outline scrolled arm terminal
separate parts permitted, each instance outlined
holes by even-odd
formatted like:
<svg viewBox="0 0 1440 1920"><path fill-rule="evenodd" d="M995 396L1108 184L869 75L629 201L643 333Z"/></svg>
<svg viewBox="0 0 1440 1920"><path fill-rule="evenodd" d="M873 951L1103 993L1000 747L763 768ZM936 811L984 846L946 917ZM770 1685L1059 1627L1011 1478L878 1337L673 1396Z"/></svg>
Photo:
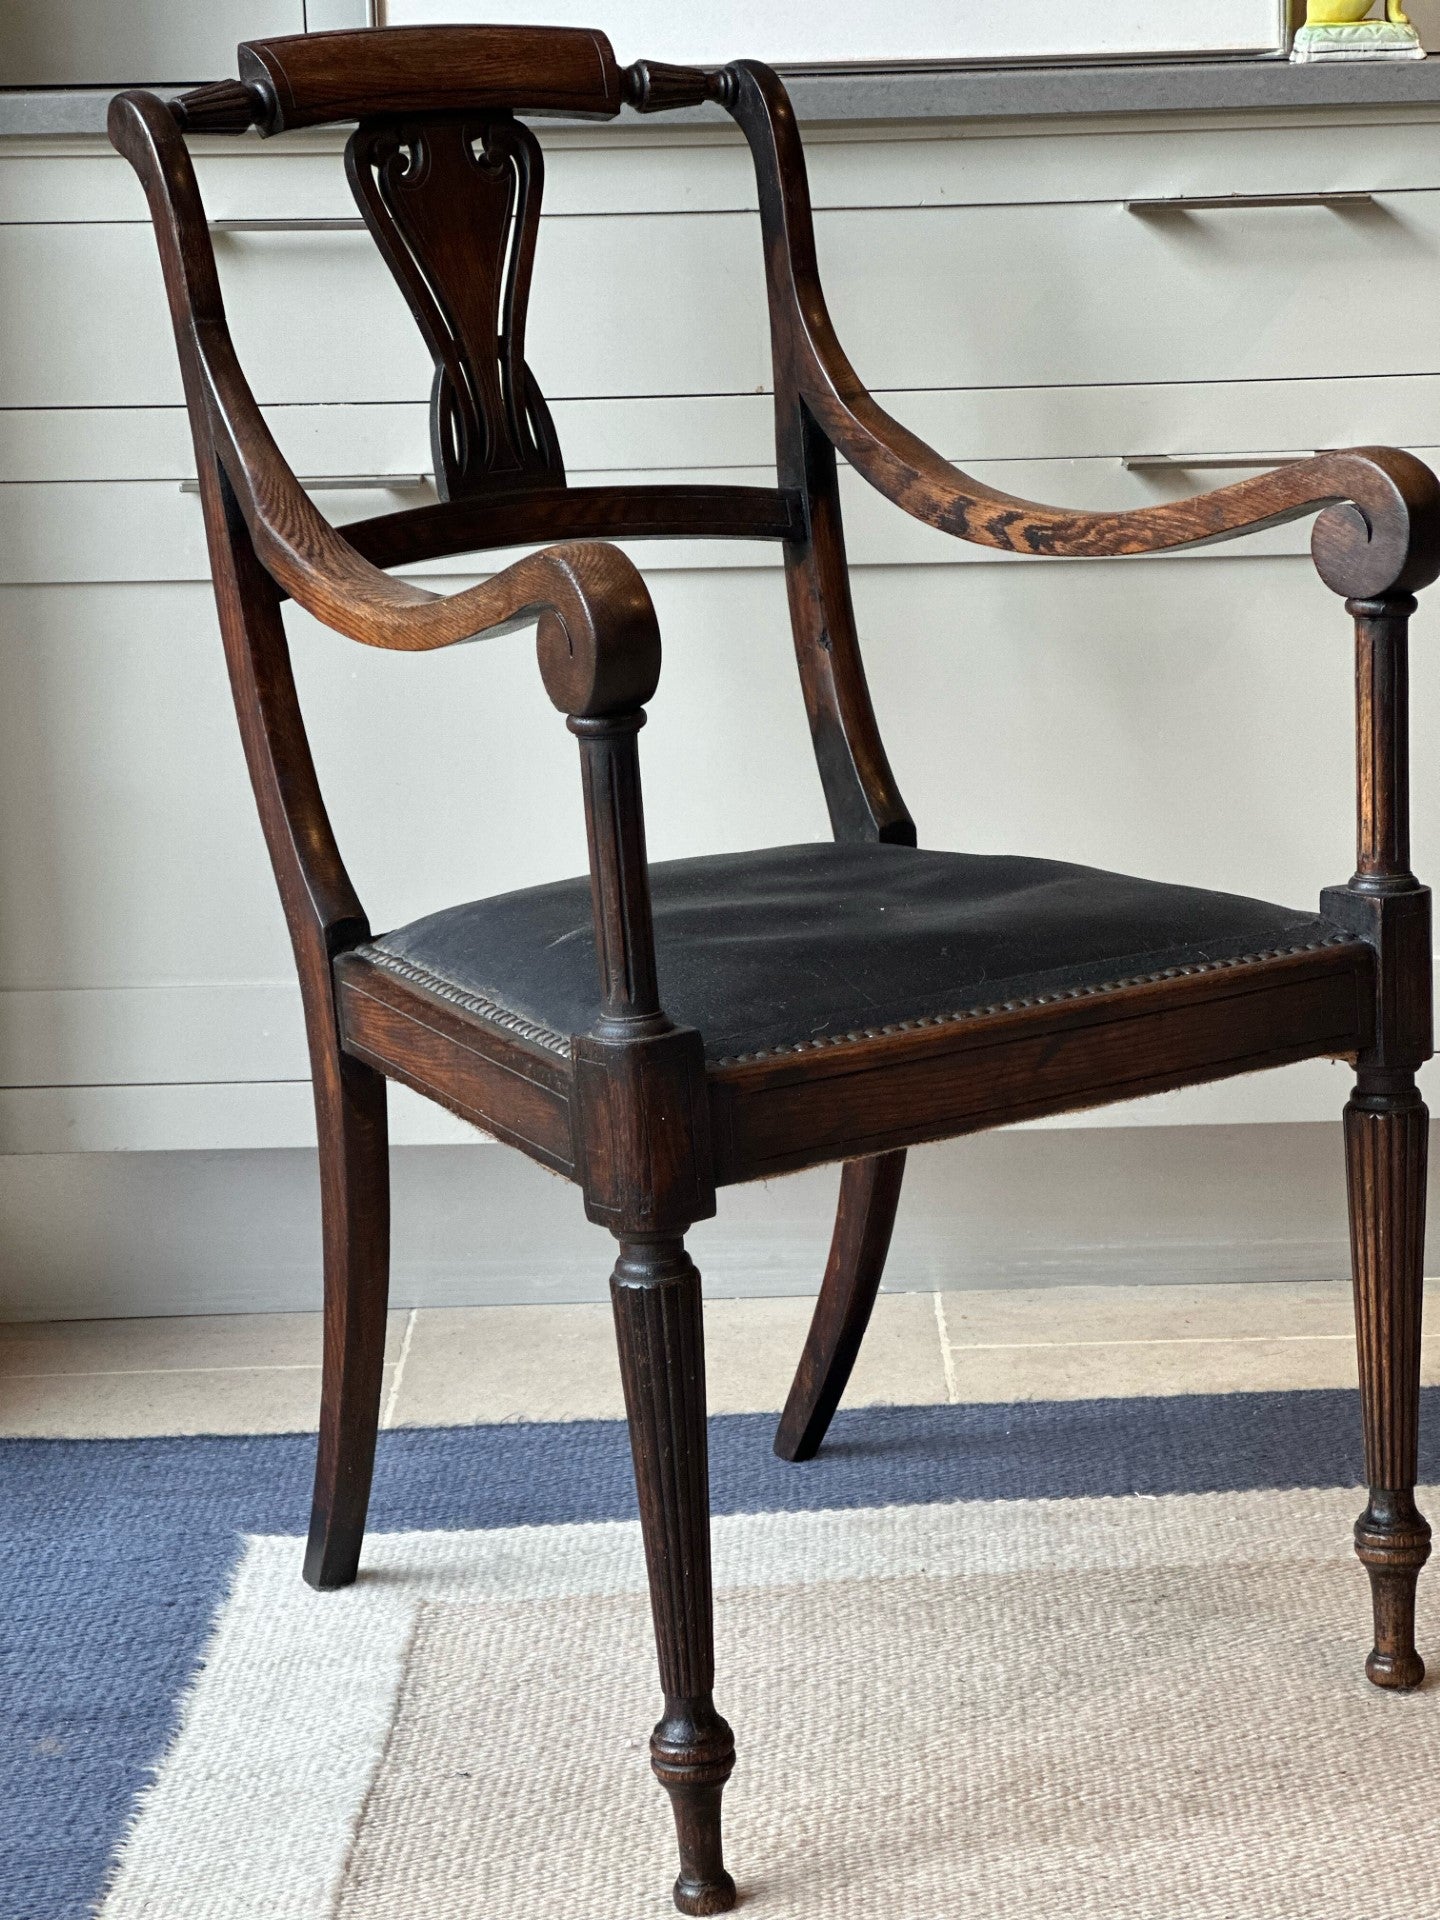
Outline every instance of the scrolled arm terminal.
<svg viewBox="0 0 1440 1920"><path fill-rule="evenodd" d="M962 472L884 411L867 390L838 342L818 274L804 157L789 100L777 76L763 64L746 61L730 67L732 84L724 101L751 145L757 171L775 343L777 383L789 384L835 448L880 492L915 518L972 543L1034 557L1102 557L1173 551L1223 541L1319 512L1311 541L1315 562L1325 584L1348 598L1372 598L1414 592L1440 575L1440 483L1418 459L1394 449L1366 448L1328 452L1205 494L1128 511L1091 513L1037 503L998 491Z"/></svg>
<svg viewBox="0 0 1440 1920"><path fill-rule="evenodd" d="M619 549L597 541L571 541L544 549L470 589L447 597L391 577L367 561L312 504L272 437L234 353L189 155L171 110L153 94L132 91L112 102L110 123L113 142L137 169L151 202L186 379L202 400L218 459L261 563L281 588L322 623L363 644L400 651L425 651L538 623L537 650L546 690L556 706L573 717L599 717L637 710L653 695L661 666L658 622L641 574Z"/></svg>

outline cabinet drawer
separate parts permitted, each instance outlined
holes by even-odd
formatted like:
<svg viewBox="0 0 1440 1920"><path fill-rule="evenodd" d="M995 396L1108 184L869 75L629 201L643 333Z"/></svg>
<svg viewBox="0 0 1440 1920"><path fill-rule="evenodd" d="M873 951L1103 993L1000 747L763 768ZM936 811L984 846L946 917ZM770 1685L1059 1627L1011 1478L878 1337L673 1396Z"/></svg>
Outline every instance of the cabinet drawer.
<svg viewBox="0 0 1440 1920"><path fill-rule="evenodd" d="M1061 385L1332 377L1357 369L1388 375L1428 371L1436 351L1423 317L1432 306L1440 261L1440 194L1417 191L1341 208L1303 204L1139 214L1118 203L837 212L817 219L818 254L840 336L866 383L888 387ZM1336 313L1361 310L1360 293L1379 283L1385 287L1384 325L1337 325Z"/></svg>
<svg viewBox="0 0 1440 1920"><path fill-rule="evenodd" d="M1440 375L1408 378L910 393L883 396L896 415L959 465L1006 491L1080 509L1128 508L1211 489L1289 453L1354 444L1409 444L1432 465L1440 458ZM0 580L10 584L204 580L209 574L199 501L179 484L193 469L183 415L177 409L82 409L0 414L0 477L8 481L0 524ZM767 396L562 401L554 411L573 483L703 480L773 485L772 408ZM349 488L312 487L322 511L339 521L420 505L434 494L414 480L429 468L427 410L414 405L274 407L270 423L298 475L349 478ZM913 522L848 473L844 476L850 555L856 565L957 564L1001 558ZM633 549L646 570L777 564L777 549L752 543L656 542ZM1308 521L1255 536L1238 551L1304 554L1308 549ZM465 562L447 559L424 569L453 576Z"/></svg>
<svg viewBox="0 0 1440 1920"><path fill-rule="evenodd" d="M1387 379L1358 376L1328 380L942 390L877 394L888 410L953 461L1074 459L1149 454L1230 454L1371 444L1440 444L1440 374ZM774 457L773 402L763 394L560 400L553 410L571 476L766 466ZM189 431L182 408L0 409L0 483L182 479L195 473ZM404 475L426 472L430 461L427 407L419 402L267 407L268 425L299 475Z"/></svg>
<svg viewBox="0 0 1440 1920"><path fill-rule="evenodd" d="M933 130L888 128L869 137L835 129L803 129L814 206L822 211L847 207L1066 203L1181 194L1300 193L1353 190L1390 191L1440 188L1440 157L1433 111L1420 117L1386 124L1314 114L1238 124L1137 119L1031 124L1018 131L965 126L937 139Z"/></svg>
<svg viewBox="0 0 1440 1920"><path fill-rule="evenodd" d="M1387 123L1292 118L1269 124L1162 126L1143 120L1061 124L1015 132L887 127L883 131L806 127L804 138L813 205L819 209L1080 203L1183 194L1280 194L1440 189L1439 113ZM657 119L638 125L568 128L537 124L546 162L544 217L754 211L757 191L749 151L734 130ZM342 132L317 129L264 142L219 136L195 141L193 151L205 207L211 219L353 217L357 212L344 175ZM98 139L71 143L10 141L0 155L0 223L147 222L144 197L129 165Z"/></svg>
<svg viewBox="0 0 1440 1920"><path fill-rule="evenodd" d="M1431 371L1433 288L1440 283L1440 192L1378 194L1371 204L1136 214L1113 202L995 207L841 209L817 216L818 244L836 323L862 377L875 388L987 387L1270 379ZM531 360L548 396L746 393L769 386L770 373L758 230L750 214L555 219L541 236L529 333ZM0 228L0 318L7 341L5 404L24 407L175 404L181 396L152 238L143 226L118 224ZM238 349L261 400L286 403L420 399L428 389L429 361L405 306L365 233L238 233L221 241L221 268ZM1343 325L1333 316L1358 307L1358 290L1384 285L1384 323Z"/></svg>
<svg viewBox="0 0 1440 1920"><path fill-rule="evenodd" d="M529 328L530 356L550 397L615 393L753 391L769 382L769 347L757 225L750 215L706 215L629 222L587 218L552 222L540 250ZM165 405L181 400L180 383L153 237L143 225L113 224L0 228L0 319L7 342L4 403L13 406ZM407 308L366 232L247 232L221 237L216 251L237 350L258 397L269 402L397 401L424 398L430 385L430 359Z"/></svg>

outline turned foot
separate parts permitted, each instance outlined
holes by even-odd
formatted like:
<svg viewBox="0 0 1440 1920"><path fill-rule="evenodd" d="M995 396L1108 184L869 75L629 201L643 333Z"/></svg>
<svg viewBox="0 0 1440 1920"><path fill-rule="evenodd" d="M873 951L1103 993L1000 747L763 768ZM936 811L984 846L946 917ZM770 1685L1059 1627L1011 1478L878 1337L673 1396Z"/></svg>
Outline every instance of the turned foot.
<svg viewBox="0 0 1440 1920"><path fill-rule="evenodd" d="M1431 1531L1408 1492L1395 1493L1372 1489L1368 1507L1354 1526L1356 1552L1367 1570L1371 1583L1374 1619L1374 1646L1366 1662L1366 1676L1378 1687L1399 1691L1413 1690L1424 1680L1425 1666L1414 1645L1415 1597L1418 1574L1430 1555Z"/></svg>
<svg viewBox="0 0 1440 1920"><path fill-rule="evenodd" d="M651 1763L656 1776L671 1798L681 1864L673 1892L675 1906L686 1915L714 1915L729 1911L736 1903L736 1885L722 1864L721 1797L735 1761L733 1736L730 1728L707 1700L670 1703L651 1740Z"/></svg>

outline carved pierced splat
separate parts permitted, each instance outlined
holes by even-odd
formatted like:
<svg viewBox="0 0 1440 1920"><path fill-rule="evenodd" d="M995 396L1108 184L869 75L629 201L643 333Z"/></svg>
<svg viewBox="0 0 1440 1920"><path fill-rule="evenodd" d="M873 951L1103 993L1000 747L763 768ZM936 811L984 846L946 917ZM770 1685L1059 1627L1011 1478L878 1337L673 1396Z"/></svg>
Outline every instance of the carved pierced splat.
<svg viewBox="0 0 1440 1920"><path fill-rule="evenodd" d="M446 499L530 484L564 484L563 464L551 416L524 358L525 322L543 182L543 160L534 135L508 115L438 114L362 122L346 146L347 171L357 202L430 347L436 368L431 405L432 450L437 488Z"/></svg>

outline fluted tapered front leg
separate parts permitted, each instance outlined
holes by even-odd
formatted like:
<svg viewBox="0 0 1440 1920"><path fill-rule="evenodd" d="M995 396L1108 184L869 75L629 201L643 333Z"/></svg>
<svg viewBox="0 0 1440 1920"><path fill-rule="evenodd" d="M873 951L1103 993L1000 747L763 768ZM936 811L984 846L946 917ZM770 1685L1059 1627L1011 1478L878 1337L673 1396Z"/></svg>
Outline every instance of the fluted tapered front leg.
<svg viewBox="0 0 1440 1920"><path fill-rule="evenodd" d="M1374 1647L1366 1663L1367 1676L1378 1686L1404 1691L1420 1685L1426 1671L1414 1643L1415 1582L1430 1553L1430 1529L1413 1502L1418 1460L1418 1416L1428 1114L1409 1073L1364 1072L1344 1115L1360 1379L1369 1501L1355 1528L1356 1550L1370 1577L1374 1610Z"/></svg>
<svg viewBox="0 0 1440 1920"><path fill-rule="evenodd" d="M722 1862L721 1796L734 1763L733 1733L713 1707L713 1630L702 1308L699 1275L678 1237L623 1240L611 1287L642 1526L665 1710L651 1738L651 1766L672 1800L679 1845L680 1873L674 1888L675 1906L688 1915L714 1915L734 1906L736 1889Z"/></svg>

